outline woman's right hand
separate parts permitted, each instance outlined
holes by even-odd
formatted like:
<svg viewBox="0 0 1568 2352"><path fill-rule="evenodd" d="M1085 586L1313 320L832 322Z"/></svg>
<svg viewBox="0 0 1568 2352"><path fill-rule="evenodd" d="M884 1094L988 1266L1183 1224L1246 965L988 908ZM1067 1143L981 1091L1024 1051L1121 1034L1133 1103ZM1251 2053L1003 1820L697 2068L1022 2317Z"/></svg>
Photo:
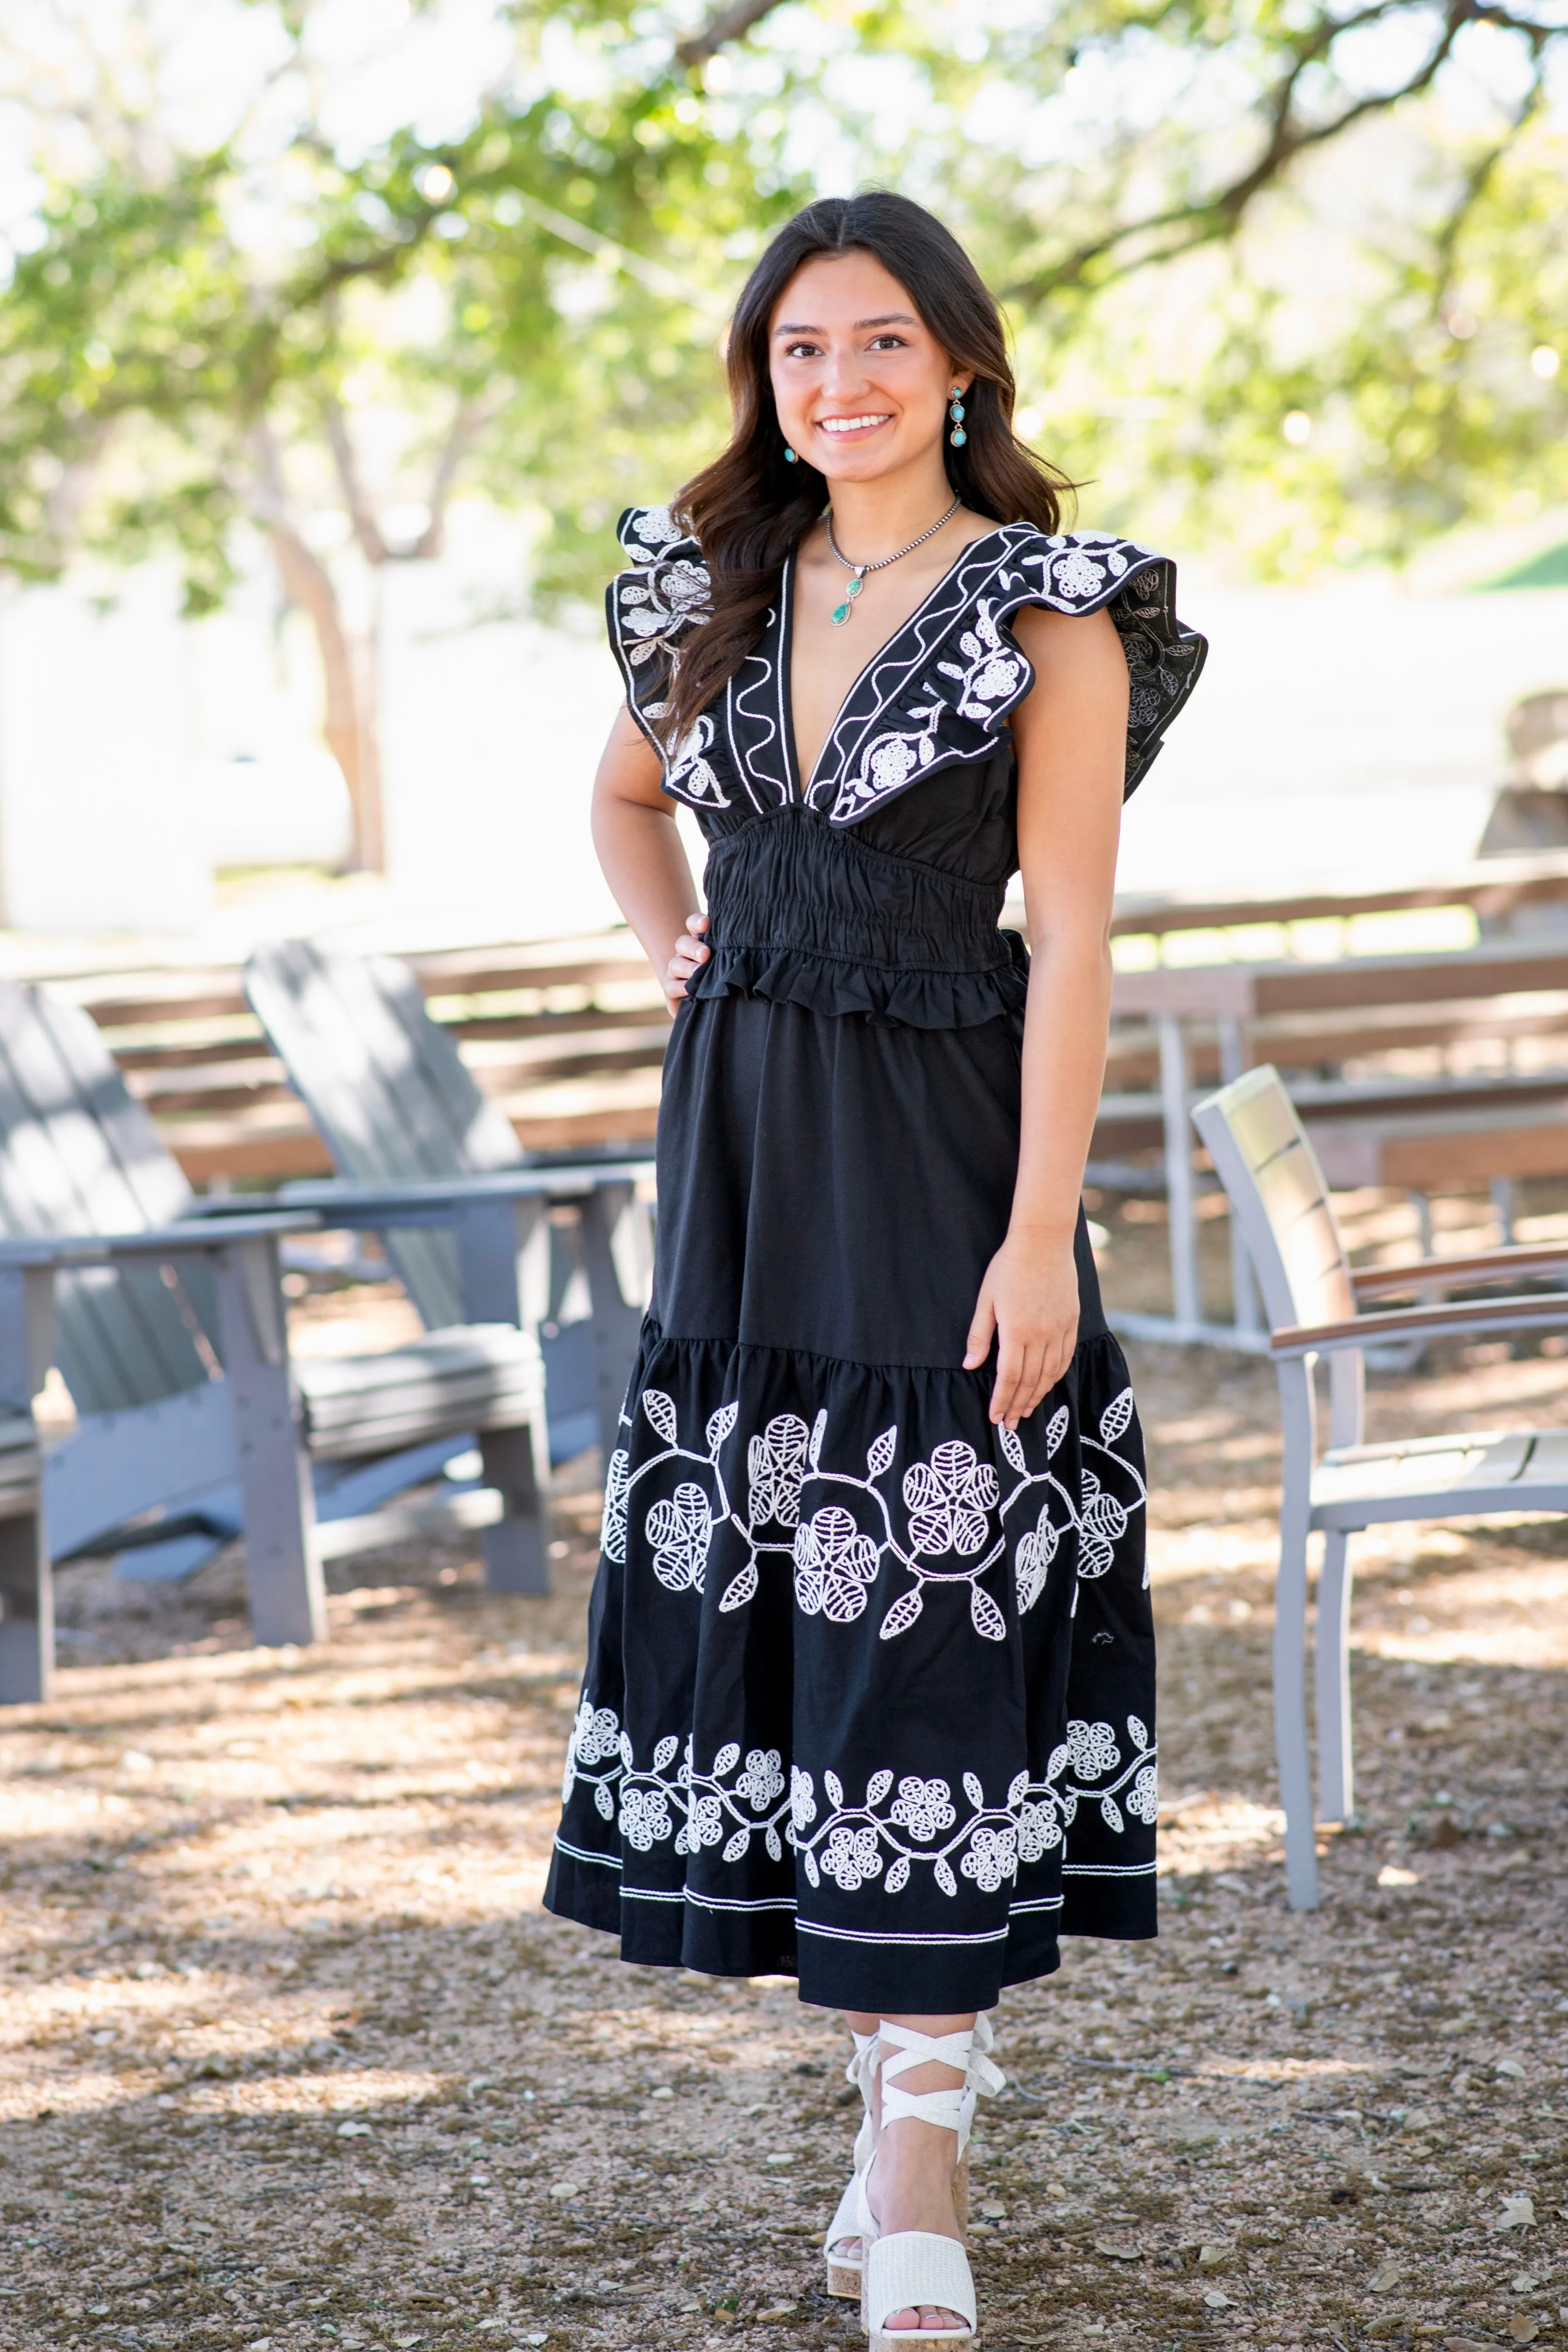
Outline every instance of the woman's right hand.
<svg viewBox="0 0 1568 2352"><path fill-rule="evenodd" d="M686 982L710 957L711 951L700 936L707 929L709 919L703 912L688 916L685 930L678 939L666 970L662 983L671 1018L687 1000Z"/></svg>

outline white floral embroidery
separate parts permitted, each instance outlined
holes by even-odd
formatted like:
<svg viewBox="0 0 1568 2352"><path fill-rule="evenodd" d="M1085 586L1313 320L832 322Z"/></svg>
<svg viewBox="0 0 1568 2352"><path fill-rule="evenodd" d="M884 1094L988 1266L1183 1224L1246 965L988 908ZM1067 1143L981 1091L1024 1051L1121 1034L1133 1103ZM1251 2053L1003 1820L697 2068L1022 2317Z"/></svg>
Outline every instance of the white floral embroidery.
<svg viewBox="0 0 1568 2352"><path fill-rule="evenodd" d="M601 1528L601 1549L607 1559L623 1565L626 1559L628 1451L619 1446L612 1454L607 1466Z"/></svg>
<svg viewBox="0 0 1568 2352"><path fill-rule="evenodd" d="M900 1781L898 1796L889 1810L889 1819L906 1828L911 1837L926 1844L953 1825L956 1816L948 1782L939 1778L924 1781L911 1775Z"/></svg>
<svg viewBox="0 0 1568 2352"><path fill-rule="evenodd" d="M953 1551L965 1558L983 1549L990 1530L990 1516L1000 1496L995 1471L989 1464L980 1465L972 1446L959 1440L938 1444L930 1463L917 1463L905 1474L903 1496L910 1512L910 1536L914 1549L932 1558Z"/></svg>
<svg viewBox="0 0 1568 2352"><path fill-rule="evenodd" d="M702 1589L708 1550L714 1525L708 1498L701 1487L686 1481L676 1487L674 1496L655 1502L646 1518L645 1534L653 1549L653 1568L658 1579L670 1590Z"/></svg>
<svg viewBox="0 0 1568 2352"><path fill-rule="evenodd" d="M752 1436L746 1452L752 1524L773 1524L794 1529L798 1524L809 1434L805 1423L796 1414L787 1413L772 1417L761 1434Z"/></svg>
<svg viewBox="0 0 1568 2352"><path fill-rule="evenodd" d="M1057 1407L1045 1429L1046 1468L1031 1473L1019 1434L1001 1428L996 1443L1015 1482L1005 1498L996 1467L963 1439L945 1440L905 1469L898 1492L904 1507L901 1525L889 1489L898 1449L898 1424L881 1433L867 1452L865 1475L832 1468L823 1460L827 1414L820 1411L812 1428L793 1412L775 1415L745 1443L746 1494L731 1496L721 1455L737 1425L738 1404L732 1400L709 1416L703 1450L681 1443L676 1402L664 1391L644 1389L637 1404L663 1446L630 1469L628 1447L613 1455L605 1513L607 1556L622 1561L632 1488L674 1462L695 1469L649 1507L642 1522L656 1576L668 1590L702 1591L715 1535L726 1527L741 1538L746 1557L718 1601L723 1613L749 1605L759 1591L761 1564L769 1554L790 1557L795 1599L803 1613L845 1626L865 1615L878 1578L889 1562L910 1579L879 1619L880 1637L895 1640L919 1621L929 1588L966 1585L972 1627L984 1640L1005 1640L1007 1618L984 1580L1007 1554L1007 1516L1026 1497L1036 1509L1035 1522L1013 1547L1013 1580L1019 1614L1037 1605L1068 1533L1079 1579L1106 1575L1146 1493L1142 1474L1120 1444L1133 1424L1132 1391L1124 1388L1100 1413L1098 1440L1079 1432L1079 1451L1099 1455L1105 1475L1080 1461L1077 1495L1051 1466L1072 1424L1067 1406ZM833 1498L805 1514L806 1486L834 1490ZM1113 1471L1122 1495L1105 1483Z"/></svg>
<svg viewBox="0 0 1568 2352"><path fill-rule="evenodd" d="M1095 1802L1107 1827L1121 1833L1126 1825L1117 1797L1124 1795L1127 1811L1144 1822L1152 1824L1158 1812L1156 1750L1149 1731L1138 1717L1127 1717L1128 1738L1133 1753L1126 1763L1112 1727L1107 1722L1069 1721L1065 1749L1057 1751L1070 1760L1079 1783L1066 1786L1063 1818L1068 1825L1074 1821L1080 1799ZM1115 1776L1106 1787L1081 1785L1105 1781L1107 1774Z"/></svg>
<svg viewBox="0 0 1568 2352"><path fill-rule="evenodd" d="M1076 601L1093 596L1103 587L1107 577L1106 568L1092 562L1082 551L1075 551L1054 560L1049 568L1050 582L1058 595Z"/></svg>
<svg viewBox="0 0 1568 2352"><path fill-rule="evenodd" d="M821 1509L797 1529L794 1549L795 1597L806 1615L824 1614L834 1623L848 1623L863 1614L879 1566L879 1552L869 1536L860 1532L851 1513L838 1506Z"/></svg>
<svg viewBox="0 0 1568 2352"><path fill-rule="evenodd" d="M636 561L646 562L653 559L643 551L643 548L658 552L667 546L679 541L684 535L667 505L650 507L636 511L630 528L636 539L643 543L643 547L632 550Z"/></svg>
<svg viewBox="0 0 1568 2352"><path fill-rule="evenodd" d="M665 782L671 791L697 804L725 808L731 804L713 768L706 756L713 742L715 730L712 719L704 713L679 743L666 764ZM648 707L649 715L662 715L663 706Z"/></svg>
<svg viewBox="0 0 1568 2352"><path fill-rule="evenodd" d="M1124 1834L1128 1815L1151 1827L1157 1817L1157 1752L1144 1724L1135 1716L1127 1718L1128 1759L1111 1724L1074 1719L1039 1781L1017 1773L1001 1804L990 1802L975 1772L962 1775L967 1811L961 1819L949 1781L910 1775L897 1782L888 1769L871 1774L861 1803L850 1803L838 1775L829 1768L821 1774L828 1811L822 1815L813 1773L792 1763L787 1793L781 1751L752 1747L742 1760L739 1741L721 1746L707 1774L695 1769L691 1743L668 1733L657 1741L650 1767L639 1769L614 1710L583 1700L569 1744L563 1801L578 1778L594 1787L595 1810L640 1853L672 1840L677 1854L692 1854L721 1844L723 1864L745 1859L757 1836L775 1864L792 1845L812 1888L827 1876L846 1894L879 1880L887 1895L903 1891L916 1864L928 1867L939 1890L953 1897L960 1875L991 1894L1061 1845L1083 1802L1094 1805L1107 1828Z"/></svg>

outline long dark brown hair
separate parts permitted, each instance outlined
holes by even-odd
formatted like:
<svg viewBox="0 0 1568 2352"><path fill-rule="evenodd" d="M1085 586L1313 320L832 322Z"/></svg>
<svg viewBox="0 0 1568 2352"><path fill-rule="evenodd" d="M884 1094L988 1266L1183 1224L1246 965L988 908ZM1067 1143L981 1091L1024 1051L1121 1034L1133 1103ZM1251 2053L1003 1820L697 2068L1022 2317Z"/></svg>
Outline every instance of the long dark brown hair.
<svg viewBox="0 0 1568 2352"><path fill-rule="evenodd" d="M898 194L870 190L847 198L822 198L800 212L770 243L745 285L734 314L727 352L733 433L721 456L686 484L674 502L675 516L700 544L714 583L711 613L683 641L660 730L672 745L682 738L750 653L778 588L782 566L826 504L826 478L805 459L788 464L770 376L770 326L776 304L798 269L812 259L868 252L897 280L958 371L973 371L974 380L964 396L964 446L942 445L948 481L967 508L1002 523L1023 520L1047 532L1058 530L1068 479L1018 440L1012 429L1016 388L998 306L962 246L929 211Z"/></svg>

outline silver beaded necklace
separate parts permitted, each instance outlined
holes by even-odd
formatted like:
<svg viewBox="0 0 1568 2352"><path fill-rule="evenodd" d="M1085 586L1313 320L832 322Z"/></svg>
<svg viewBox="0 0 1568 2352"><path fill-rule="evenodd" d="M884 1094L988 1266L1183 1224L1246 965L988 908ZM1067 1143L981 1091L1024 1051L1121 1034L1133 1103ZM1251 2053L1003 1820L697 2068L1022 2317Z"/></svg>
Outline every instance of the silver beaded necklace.
<svg viewBox="0 0 1568 2352"><path fill-rule="evenodd" d="M838 548L833 535L831 507L823 519L831 552L851 575L847 585L843 601L831 613L831 624L836 626L845 625L850 618L855 599L860 594L866 574L886 568L898 562L935 535L958 509L961 500L956 495L951 506L938 521L893 554L879 561L854 563Z"/></svg>

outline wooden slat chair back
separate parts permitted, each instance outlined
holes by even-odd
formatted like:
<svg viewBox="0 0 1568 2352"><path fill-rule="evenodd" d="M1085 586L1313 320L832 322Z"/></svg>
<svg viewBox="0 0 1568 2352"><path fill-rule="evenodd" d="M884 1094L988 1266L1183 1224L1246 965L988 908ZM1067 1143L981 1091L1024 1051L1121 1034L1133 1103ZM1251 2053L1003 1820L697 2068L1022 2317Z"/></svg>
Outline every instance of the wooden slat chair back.
<svg viewBox="0 0 1568 2352"><path fill-rule="evenodd" d="M174 1222L189 1208L192 1191L144 1109L132 1097L89 1014L36 987L0 980L0 1232L9 1236L136 1232ZM57 1284L59 1363L79 1412L117 1412L201 1389L212 1380L218 1319L204 1274L182 1275L184 1297L152 1265L62 1273Z"/></svg>
<svg viewBox="0 0 1568 2352"><path fill-rule="evenodd" d="M1247 1245L1268 1314L1279 1385L1284 1458L1273 1657L1275 1723L1289 1897L1294 1907L1313 1908L1318 1901L1314 1814L1305 1697L1309 1536L1316 1529L1324 1537L1314 1619L1320 1813L1328 1822L1350 1818L1354 1798L1349 1678L1350 1535L1376 1523L1525 1510L1568 1511L1568 1432L1471 1432L1369 1445L1363 1443L1364 1350L1388 1341L1568 1324L1568 1300L1560 1292L1367 1312L1362 1298L1412 1290L1443 1278L1478 1285L1568 1273L1568 1250L1501 1250L1473 1258L1352 1272L1323 1174L1277 1070L1263 1065L1196 1106L1193 1114ZM1320 1355L1331 1367L1329 1444L1319 1457L1312 1367Z"/></svg>
<svg viewBox="0 0 1568 2352"><path fill-rule="evenodd" d="M418 981L408 966L392 957L358 955L311 940L267 943L254 952L244 972L247 998L344 1179L379 1185L461 1179L519 1170L527 1160L504 1113L482 1094L450 1034L427 1012ZM646 1220L628 1182L599 1185L582 1199L576 1230L548 1229L549 1277L535 1311L556 1328L542 1335L552 1449L557 1460L599 1438L606 1458L617 1441L617 1421L637 1348L646 1285L639 1266L647 1255ZM454 1231L426 1225L377 1230L427 1329L436 1330L475 1315L473 1294L463 1287L461 1251ZM567 1323L564 1311L585 1287L591 1311ZM563 1171L563 1191L572 1193L571 1171Z"/></svg>
<svg viewBox="0 0 1568 2352"><path fill-rule="evenodd" d="M378 1182L437 1179L516 1168L523 1159L510 1123L476 1085L453 1040L427 1013L418 982L406 965L388 956L361 957L296 939L267 944L254 952L244 974L248 999L343 1176ZM415 1228L391 1231L384 1237L394 1264L427 1328L439 1328L464 1319L456 1242L447 1231Z"/></svg>

